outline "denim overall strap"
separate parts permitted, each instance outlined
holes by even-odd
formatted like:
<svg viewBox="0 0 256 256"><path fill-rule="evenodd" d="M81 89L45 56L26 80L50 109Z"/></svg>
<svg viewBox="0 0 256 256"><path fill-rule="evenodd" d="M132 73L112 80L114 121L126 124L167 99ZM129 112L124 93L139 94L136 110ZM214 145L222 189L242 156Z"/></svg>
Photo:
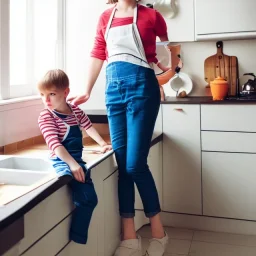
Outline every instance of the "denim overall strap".
<svg viewBox="0 0 256 256"><path fill-rule="evenodd" d="M82 160L83 144L82 137L82 133L79 126L79 122L77 119L77 125L71 126L68 125L62 118L66 116L55 112L50 110L49 110L53 115L54 116L62 120L66 127L67 127L67 131L64 137L64 139L61 143L69 153L81 166L84 170L86 173L85 165L86 163ZM57 157L53 159L52 158L53 166L59 176L68 175L72 175L69 168L68 169L67 164Z"/></svg>

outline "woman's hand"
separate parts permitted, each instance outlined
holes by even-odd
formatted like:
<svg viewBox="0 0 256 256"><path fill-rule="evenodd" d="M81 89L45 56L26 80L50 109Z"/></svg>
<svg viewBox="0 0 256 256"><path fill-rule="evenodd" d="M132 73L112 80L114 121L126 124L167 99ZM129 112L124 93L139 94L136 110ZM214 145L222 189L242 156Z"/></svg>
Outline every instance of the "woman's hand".
<svg viewBox="0 0 256 256"><path fill-rule="evenodd" d="M160 63L162 62L158 62L157 64L158 68L162 69L161 70L165 72L169 70L170 68L171 67L167 67L162 64Z"/></svg>
<svg viewBox="0 0 256 256"><path fill-rule="evenodd" d="M112 145L107 144L101 147L101 152L104 153L108 151L112 150Z"/></svg>
<svg viewBox="0 0 256 256"><path fill-rule="evenodd" d="M88 93L78 96L68 98L68 101L72 102L70 103L74 105L79 105L86 102L90 97L90 95L91 94Z"/></svg>
<svg viewBox="0 0 256 256"><path fill-rule="evenodd" d="M84 183L85 181L85 174L82 167L77 163L76 162L73 166L73 164L69 166L72 173L75 179L79 182Z"/></svg>

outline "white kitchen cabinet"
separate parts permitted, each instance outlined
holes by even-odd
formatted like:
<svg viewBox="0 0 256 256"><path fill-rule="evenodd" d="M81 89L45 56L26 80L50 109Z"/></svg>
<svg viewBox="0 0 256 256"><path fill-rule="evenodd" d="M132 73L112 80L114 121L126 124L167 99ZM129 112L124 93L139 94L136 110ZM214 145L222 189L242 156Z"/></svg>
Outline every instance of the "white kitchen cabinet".
<svg viewBox="0 0 256 256"><path fill-rule="evenodd" d="M113 156L110 156L91 170L92 177L98 197L98 204L94 211L89 229L88 241L86 245L77 244L72 241L69 243L69 232L71 217L71 212L73 208L69 191L68 186L62 187L30 211L25 216L25 236L18 245L18 252L28 256L33 255L51 255L68 256L75 255L80 256L84 255L97 256L112 256L120 240L120 236L121 228L118 207L118 201L117 184L118 174Z"/></svg>
<svg viewBox="0 0 256 256"><path fill-rule="evenodd" d="M159 142L150 148L150 151L148 157L148 165L154 179L158 192L160 203L161 206L162 204L162 142ZM143 210L143 207L141 199L136 186L135 187L135 209Z"/></svg>
<svg viewBox="0 0 256 256"><path fill-rule="evenodd" d="M69 236L67 231L69 229L71 220L71 216L70 216L64 220L52 230L45 236L39 241L22 254L22 255L27 256L35 256L35 255L39 256L52 255L56 255L60 250L62 248L66 245L69 240Z"/></svg>
<svg viewBox="0 0 256 256"><path fill-rule="evenodd" d="M219 132L211 131L203 131L201 132L202 150L205 151L226 152L249 153L256 153L256 133L238 132L225 132L217 131Z"/></svg>
<svg viewBox="0 0 256 256"><path fill-rule="evenodd" d="M212 152L202 152L202 173L203 195L203 215L250 220L256 220L256 206L255 202L256 194L256 173L255 166L256 162L255 154L230 153Z"/></svg>
<svg viewBox="0 0 256 256"><path fill-rule="evenodd" d="M207 0L195 0L195 24L196 40L231 39L252 38L256 38L256 18L255 14L256 6L256 1L252 0L213 0L215 1Z"/></svg>
<svg viewBox="0 0 256 256"><path fill-rule="evenodd" d="M195 36L194 29L194 0L181 0L179 1L175 1L177 5L177 11L178 9L176 16L171 19L169 18L165 18L166 24L167 24L168 34L169 40L172 42L183 42L194 41ZM145 5L145 4L149 3L153 4L156 0L141 0L141 4Z"/></svg>
<svg viewBox="0 0 256 256"><path fill-rule="evenodd" d="M256 109L256 105L252 104L240 105L241 104L219 105L215 104L213 105L209 104L201 106L201 129L204 131L227 131L232 132L230 131L237 132L256 132L256 119L251 117L254 117Z"/></svg>
<svg viewBox="0 0 256 256"><path fill-rule="evenodd" d="M99 254L97 255L111 256L113 255L116 248L120 241L121 229L121 224L119 212L118 195L118 171L117 171L103 181L103 186L104 208L104 254Z"/></svg>
<svg viewBox="0 0 256 256"><path fill-rule="evenodd" d="M70 214L73 209L73 206L70 193L68 186L64 186L58 190L24 215L24 230L25 234L24 238L20 241L19 246L19 252L22 253L30 247L34 243L38 240L44 235L58 223L62 221L66 217ZM68 228L66 233L68 234Z"/></svg>
<svg viewBox="0 0 256 256"><path fill-rule="evenodd" d="M98 235L97 231L98 221L95 213L95 211L91 221L88 236L88 240L86 245L76 243L72 241L70 241L66 247L57 254L59 256L73 256L71 255L81 256L88 255L93 256L97 256L98 246L97 242L98 240ZM65 231L66 235L69 228L70 227L67 227ZM97 210L98 209L94 210L97 211Z"/></svg>
<svg viewBox="0 0 256 256"><path fill-rule="evenodd" d="M176 1L178 9L177 15L172 19L165 18L167 24L169 41L174 42L182 42L195 41L194 26L194 0L179 0L181 1Z"/></svg>
<svg viewBox="0 0 256 256"><path fill-rule="evenodd" d="M199 215L202 214L201 200L201 158L200 135L200 105L184 105L172 104L170 105L163 105L163 134L164 132L163 144L163 210L169 212L173 212L195 214Z"/></svg>

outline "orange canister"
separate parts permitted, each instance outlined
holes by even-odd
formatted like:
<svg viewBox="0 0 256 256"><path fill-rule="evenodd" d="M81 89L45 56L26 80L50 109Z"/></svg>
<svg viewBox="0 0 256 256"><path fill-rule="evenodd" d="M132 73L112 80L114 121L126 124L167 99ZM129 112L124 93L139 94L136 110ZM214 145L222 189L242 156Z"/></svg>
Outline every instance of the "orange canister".
<svg viewBox="0 0 256 256"><path fill-rule="evenodd" d="M228 94L228 90L229 86L227 81L222 77L219 76L212 81L210 83L211 95L212 93L213 100L224 100L225 98Z"/></svg>

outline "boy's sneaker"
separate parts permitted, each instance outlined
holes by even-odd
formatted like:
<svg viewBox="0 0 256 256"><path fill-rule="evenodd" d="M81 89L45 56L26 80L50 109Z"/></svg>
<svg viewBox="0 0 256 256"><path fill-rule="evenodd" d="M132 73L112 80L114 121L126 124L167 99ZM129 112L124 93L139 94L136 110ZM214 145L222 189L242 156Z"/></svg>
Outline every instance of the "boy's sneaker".
<svg viewBox="0 0 256 256"><path fill-rule="evenodd" d="M141 238L139 235L137 239L131 239L122 241L116 250L114 256L142 256L141 239Z"/></svg>
<svg viewBox="0 0 256 256"><path fill-rule="evenodd" d="M155 239L157 238L150 239L150 244L147 250L145 255L148 256L163 256L165 252L168 242L168 235L165 231L165 237L164 237L160 239Z"/></svg>

